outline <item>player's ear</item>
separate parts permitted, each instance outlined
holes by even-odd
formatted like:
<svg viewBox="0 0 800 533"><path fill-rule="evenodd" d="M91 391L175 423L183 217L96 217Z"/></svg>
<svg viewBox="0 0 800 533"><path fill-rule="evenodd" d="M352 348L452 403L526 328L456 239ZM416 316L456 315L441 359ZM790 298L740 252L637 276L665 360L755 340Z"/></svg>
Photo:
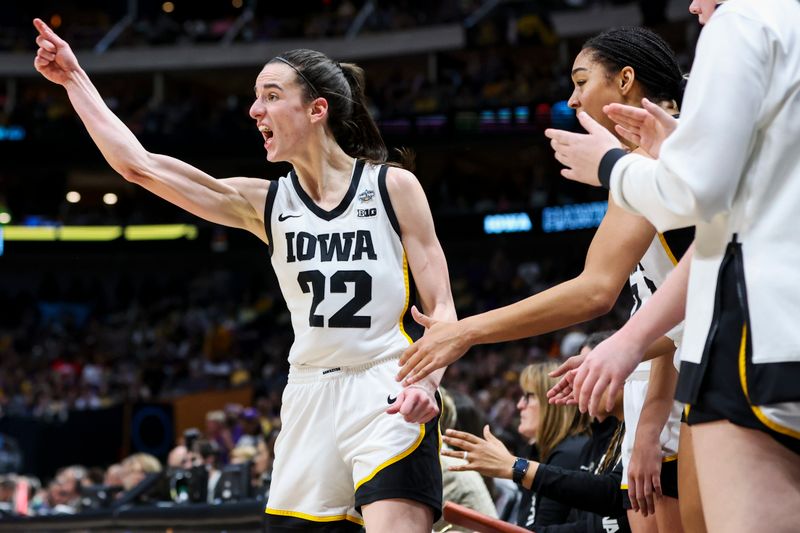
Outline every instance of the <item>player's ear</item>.
<svg viewBox="0 0 800 533"><path fill-rule="evenodd" d="M329 107L326 99L322 97L318 97L311 102L309 110L312 123L317 122L326 118L328 114Z"/></svg>
<svg viewBox="0 0 800 533"><path fill-rule="evenodd" d="M617 76L617 81L620 93L624 96L628 96L631 92L633 88L635 80L635 72L633 68L629 66L624 66Z"/></svg>

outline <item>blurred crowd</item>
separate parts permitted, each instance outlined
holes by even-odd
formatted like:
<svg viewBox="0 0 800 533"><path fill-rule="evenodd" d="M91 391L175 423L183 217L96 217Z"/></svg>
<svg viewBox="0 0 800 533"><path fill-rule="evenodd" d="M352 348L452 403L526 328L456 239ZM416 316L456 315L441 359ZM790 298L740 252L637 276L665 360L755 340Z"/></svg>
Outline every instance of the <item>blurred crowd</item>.
<svg viewBox="0 0 800 533"><path fill-rule="evenodd" d="M134 453L111 465L71 465L60 468L50 480L43 484L39 478L10 471L0 474L0 517L3 513L36 516L56 514L74 514L83 510L112 507L118 504L146 501L163 501L203 503L215 503L252 498L265 499L269 489L274 443L281 422L270 412L264 413L256 407L244 407L238 404L228 404L224 410L210 411L205 415L205 428L187 428L164 462L151 454L140 452ZM225 472L234 473L236 477L222 478Z"/></svg>
<svg viewBox="0 0 800 533"><path fill-rule="evenodd" d="M154 0L137 0L134 19L115 40L113 47L129 47L221 42L228 35L236 41L248 43L299 38L313 39L342 37L357 28L361 35L452 23L465 23L486 4L479 0L444 0L434 4L420 0L387 1L383 0L330 0L297 2L279 5L261 0L232 0L228 2L204 3ZM0 17L0 50L32 50L29 23L34 16L42 17L58 30L65 21L63 34L77 49L94 47L128 13L126 0L95 2L35 2L12 6ZM631 3L635 0L547 0L535 3L535 12L546 13L551 10L582 9L597 4L603 5ZM513 10L516 16L532 9L521 2L521 6L505 6L504 11Z"/></svg>

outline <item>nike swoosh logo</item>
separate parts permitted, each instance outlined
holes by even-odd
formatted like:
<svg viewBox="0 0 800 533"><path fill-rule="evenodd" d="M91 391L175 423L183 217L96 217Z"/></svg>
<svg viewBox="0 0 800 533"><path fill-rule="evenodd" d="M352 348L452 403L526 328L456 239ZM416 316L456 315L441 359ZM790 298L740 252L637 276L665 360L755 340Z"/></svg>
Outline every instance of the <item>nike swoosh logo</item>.
<svg viewBox="0 0 800 533"><path fill-rule="evenodd" d="M280 214L278 218L279 221L282 222L290 218L296 218L302 216L301 214L287 214L289 215Z"/></svg>
<svg viewBox="0 0 800 533"><path fill-rule="evenodd" d="M387 398L387 403L391 405L392 404L397 400L397 397L392 398L391 395L388 395Z"/></svg>

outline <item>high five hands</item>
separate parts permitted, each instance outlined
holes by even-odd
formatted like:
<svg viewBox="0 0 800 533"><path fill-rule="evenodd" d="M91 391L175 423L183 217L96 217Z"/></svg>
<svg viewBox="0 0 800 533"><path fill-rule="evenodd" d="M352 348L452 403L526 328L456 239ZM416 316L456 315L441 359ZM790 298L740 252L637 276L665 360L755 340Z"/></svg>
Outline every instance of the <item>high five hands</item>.
<svg viewBox="0 0 800 533"><path fill-rule="evenodd" d="M471 346L465 337L461 321L452 322L438 321L422 313L415 306L411 309L414 320L426 328L424 336L418 340L403 353L399 362L401 367L396 379L407 385L419 382L436 370L446 367L460 358Z"/></svg>

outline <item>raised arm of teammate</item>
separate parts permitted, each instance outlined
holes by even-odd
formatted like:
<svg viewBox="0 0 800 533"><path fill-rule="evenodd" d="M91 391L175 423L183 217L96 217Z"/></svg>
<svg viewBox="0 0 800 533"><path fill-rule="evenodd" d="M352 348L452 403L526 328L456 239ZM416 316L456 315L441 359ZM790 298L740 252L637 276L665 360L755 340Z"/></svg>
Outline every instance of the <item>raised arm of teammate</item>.
<svg viewBox="0 0 800 533"><path fill-rule="evenodd" d="M460 358L471 347L477 344L514 340L550 332L603 315L613 307L623 286L655 236L655 229L642 218L628 214L610 200L608 210L590 245L583 270L579 276L516 303L454 322L446 321L416 312L415 319L428 329L428 333L405 352L400 362L402 366L397 378L412 383L427 376L433 370L443 368Z"/></svg>
<svg viewBox="0 0 800 533"><path fill-rule="evenodd" d="M691 260L694 250L693 244L687 251L662 285L641 309L614 335L600 344L588 355L576 374L574 384L574 394L582 412L588 411L592 414L599 412L599 403L606 389L611 398L620 391L626 378L641 361L645 350L657 339L673 328L683 320L685 313L686 296Z"/></svg>
<svg viewBox="0 0 800 533"><path fill-rule="evenodd" d="M128 128L107 106L76 58L69 45L40 19L34 19L34 25L39 33L36 40L39 47L34 63L35 68L48 80L65 88L71 103L95 143L112 168L129 181L140 185L166 200L204 219L225 225L249 230L265 242L267 241L263 218L268 184L265 180L252 178L233 178L218 180L182 161L166 156L148 152Z"/></svg>
<svg viewBox="0 0 800 533"><path fill-rule="evenodd" d="M409 268L413 274L422 307L429 315L437 320L451 322L457 320L450 284L446 259L436 235L432 215L423 189L416 177L410 172L397 168L390 168L387 173L386 183L393 209L397 218ZM398 395L398 399L386 412L403 414L408 422L424 423L437 414L438 408L433 394L445 370L441 369L415 384L406 388ZM426 331L425 337L431 332Z"/></svg>
<svg viewBox="0 0 800 533"><path fill-rule="evenodd" d="M549 403L560 405L570 405L577 404L577 400L574 396L573 384L577 371L586 358L588 354L580 355L580 354L569 358L550 374L553 377L557 377L562 376L562 379L548 391L547 395ZM666 357L671 358L675 351L675 344L673 340L666 336L662 336L647 348L643 354L642 361L646 361Z"/></svg>

